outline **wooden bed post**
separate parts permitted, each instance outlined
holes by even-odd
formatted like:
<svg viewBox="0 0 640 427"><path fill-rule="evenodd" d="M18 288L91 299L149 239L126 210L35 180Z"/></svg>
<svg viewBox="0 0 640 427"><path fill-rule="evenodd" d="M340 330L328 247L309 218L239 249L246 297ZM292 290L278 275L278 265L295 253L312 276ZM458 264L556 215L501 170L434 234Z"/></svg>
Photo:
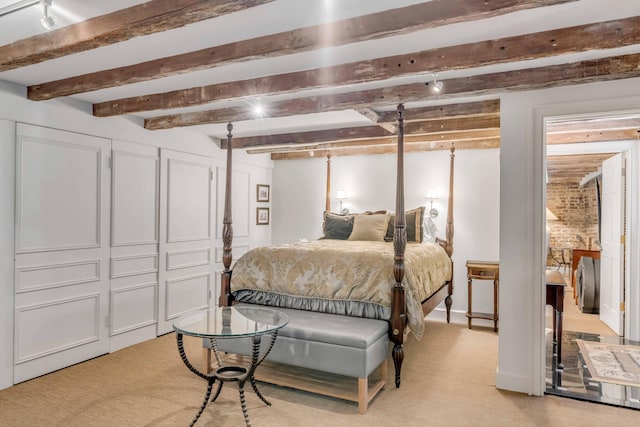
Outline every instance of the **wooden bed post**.
<svg viewBox="0 0 640 427"><path fill-rule="evenodd" d="M436 241L445 251L450 258L452 258L453 250L453 237L454 233L453 218L454 176L455 145L452 142L450 152L450 165L448 205L446 224L446 239L444 240L436 237ZM447 295L444 301L446 306L446 318L448 323L450 322L453 288L453 260L452 263L452 277L447 283Z"/></svg>
<svg viewBox="0 0 640 427"><path fill-rule="evenodd" d="M455 147L453 143L452 143L450 151L450 166L448 206L447 219L445 232L446 234L446 243L444 248L449 257L452 258L453 250L454 222L453 224L453 208L454 186L454 171ZM450 323L450 317L452 304L453 284L453 260L452 263L452 276L448 284L448 294L445 300L447 323Z"/></svg>
<svg viewBox="0 0 640 427"><path fill-rule="evenodd" d="M222 256L224 268L221 279L221 293L219 301L220 306L227 306L231 304L231 297L230 282L231 278L232 246L233 235L232 218L232 132L233 127L232 123L228 123L227 127L228 131L227 137L226 170L225 197L225 201L223 223L223 254Z"/></svg>
<svg viewBox="0 0 640 427"><path fill-rule="evenodd" d="M406 322L406 312L405 291L402 283L405 271L404 259L406 246L406 223L404 205L404 173L403 120L404 105L400 103L397 108L398 114L397 166L396 211L394 229L394 277L396 281L392 289L390 339L394 344L392 355L395 368L395 381L396 387L400 387L400 380L401 368L404 357L403 345Z"/></svg>
<svg viewBox="0 0 640 427"><path fill-rule="evenodd" d="M454 232L453 217L453 207L454 185L454 170L455 148L454 144L452 143L450 151L450 165L448 209L447 216L445 235L446 235L446 241L445 250L450 258L453 253L453 236Z"/></svg>
<svg viewBox="0 0 640 427"><path fill-rule="evenodd" d="M326 205L325 210L327 211L331 211L331 192L330 194L331 188L331 153L327 154L327 170L326 175L327 173L326 182Z"/></svg>

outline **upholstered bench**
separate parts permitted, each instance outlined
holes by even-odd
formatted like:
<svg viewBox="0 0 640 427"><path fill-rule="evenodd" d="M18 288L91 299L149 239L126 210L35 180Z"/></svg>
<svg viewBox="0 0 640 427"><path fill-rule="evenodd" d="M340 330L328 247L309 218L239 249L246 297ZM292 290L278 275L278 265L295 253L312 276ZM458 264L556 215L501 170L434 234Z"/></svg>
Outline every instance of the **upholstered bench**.
<svg viewBox="0 0 640 427"><path fill-rule="evenodd" d="M332 391L331 387L327 388L315 388L309 385L298 387L290 381L292 375L263 375L263 371L267 371L264 364L256 371L256 378L262 381L332 396L357 402L360 414L366 413L369 402L385 386L387 374L386 359L389 345L388 332L388 325L387 321L290 309L276 308L290 317L289 323L279 331L278 337L266 361L348 377L357 378L357 393L350 395L341 390ZM226 339L217 341L218 351L248 356L251 351L250 338L245 339ZM206 367L210 369L211 359L210 344L209 340L204 340ZM379 380L369 385L369 376L379 367ZM294 377L301 376L297 372Z"/></svg>

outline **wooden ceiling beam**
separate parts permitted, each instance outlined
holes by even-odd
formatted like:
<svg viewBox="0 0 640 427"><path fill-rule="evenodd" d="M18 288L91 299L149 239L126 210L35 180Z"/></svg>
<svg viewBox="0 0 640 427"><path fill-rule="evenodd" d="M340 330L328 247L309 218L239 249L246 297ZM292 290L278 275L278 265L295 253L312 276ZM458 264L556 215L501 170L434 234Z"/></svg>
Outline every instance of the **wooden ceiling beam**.
<svg viewBox="0 0 640 427"><path fill-rule="evenodd" d="M369 155L389 154L397 152L397 145L393 143L371 147L338 148L315 150L311 152L307 151L280 153L271 153L271 160L294 160L311 158L316 157L336 156ZM404 150L408 152L435 151L450 150L452 142L454 142L456 150L485 148L499 148L499 137L482 140L470 141L448 141L435 143L427 143L407 145Z"/></svg>
<svg viewBox="0 0 640 427"><path fill-rule="evenodd" d="M346 140L354 140L388 136L393 134L380 127L376 126L364 126L360 127L356 127L315 131L250 137L233 138L233 148L245 148L259 146L263 146L291 144L305 144L316 143L325 141ZM221 148L226 149L227 144L225 140L221 140Z"/></svg>
<svg viewBox="0 0 640 427"><path fill-rule="evenodd" d="M429 72L473 68L495 64L549 57L569 53L620 47L640 43L640 16L630 18L498 39L445 47L430 50L327 67L204 86L112 100L94 104L94 115L102 117L146 111L168 109L207 104L215 101L298 92L304 90L385 80L402 76L423 74Z"/></svg>
<svg viewBox="0 0 640 427"><path fill-rule="evenodd" d="M589 171L595 170L601 166L602 162L595 162L591 163L586 163L578 168L562 167L564 168L547 168L549 174L555 176L569 176L578 174L579 175L583 175Z"/></svg>
<svg viewBox="0 0 640 427"><path fill-rule="evenodd" d="M267 116L276 117L351 109L364 106L382 108L402 102L411 102L452 99L461 96L492 95L507 91L522 91L578 84L640 77L640 54L631 54L572 63L487 74L445 80L443 90L435 95L426 84L417 83L353 92L293 99L267 104ZM244 120L252 119L252 113L246 108L235 107L231 108L145 118L144 127L148 129L160 129Z"/></svg>
<svg viewBox="0 0 640 427"><path fill-rule="evenodd" d="M570 183L579 183L584 177L594 173L602 166L602 162L616 153L599 153L597 154L582 154L560 155L553 155L547 156L547 172L549 179L547 184Z"/></svg>
<svg viewBox="0 0 640 427"><path fill-rule="evenodd" d="M423 134L437 132L451 132L465 130L475 130L492 128L496 129L500 129L500 120L499 116L493 115L485 116L463 117L461 118L455 117L438 120L432 120L406 123L404 129L406 134Z"/></svg>
<svg viewBox="0 0 640 427"><path fill-rule="evenodd" d="M489 100L461 103L440 105L417 108L406 109L404 119L404 123L409 123L414 121L433 120L438 120L448 117L467 117L491 115L491 114L500 115L500 99ZM396 123L398 115L396 111L378 112L379 121Z"/></svg>
<svg viewBox="0 0 640 427"><path fill-rule="evenodd" d="M589 131L612 130L616 129L620 130L629 129L633 129L640 130L640 115L632 116L634 115L624 115L626 116L601 118L595 119L584 119L558 122L548 124L546 128L547 130L547 134L554 134L581 131Z"/></svg>
<svg viewBox="0 0 640 427"><path fill-rule="evenodd" d="M551 134L547 134L547 144L567 144L578 143L599 142L628 140L633 140L638 139L639 134L637 129L615 129L613 130L579 131Z"/></svg>
<svg viewBox="0 0 640 427"><path fill-rule="evenodd" d="M214 18L273 1L273 0L152 0L141 4L96 17L49 32L14 42L0 47L0 71L5 71L38 63L72 54L110 45L137 37L179 28L197 22Z"/></svg>
<svg viewBox="0 0 640 427"><path fill-rule="evenodd" d="M517 0L482 2L468 0L436 0L428 2L343 20L250 39L130 65L33 85L28 88L28 98L32 100L42 100L151 80L159 78L217 67L231 63L284 55L403 34L449 24L476 20L536 7L568 2L564 0L553 1Z"/></svg>
<svg viewBox="0 0 640 427"><path fill-rule="evenodd" d="M376 146L391 145L397 145L397 136L389 136L391 137L373 138L364 140L352 141L335 141L310 144L295 144L291 145L251 148L246 151L250 154L257 154L281 152L313 151L340 148L352 148ZM465 142L470 144L474 142L482 143L482 141L499 139L501 133L496 129L486 129L488 130L465 131L450 133L437 133L421 135L405 135L404 140L405 146L408 147L414 144L427 144L433 147L436 147L453 142Z"/></svg>
<svg viewBox="0 0 640 427"><path fill-rule="evenodd" d="M361 126L346 128L281 134L250 137L236 137L233 141L233 148L242 148L289 145L287 146L315 144L326 142L370 139L393 136L393 134L377 126ZM433 134L444 135L451 132L472 131L491 129L499 131L499 118L494 116L482 116L469 118L450 118L420 122L408 123L405 127L405 135L412 135ZM226 149L226 141L221 139L221 148Z"/></svg>
<svg viewBox="0 0 640 427"><path fill-rule="evenodd" d="M567 166L578 167L584 164L588 164L590 163L597 164L601 163L604 159L609 158L616 153L600 153L592 154L580 154L558 155L551 155L547 156L547 168L566 168Z"/></svg>
<svg viewBox="0 0 640 427"><path fill-rule="evenodd" d="M430 144L435 147L442 146L447 143L464 141L472 148L494 148L494 146L483 144L483 141L499 139L500 134L499 129L495 128L481 130L475 129L471 126L466 126L472 130L451 132L437 132L421 135L405 134L405 146L410 146L416 143L423 144ZM384 146L396 144L396 136L390 136L382 138L372 138L364 140L344 141L337 140L313 143L289 140L289 145L280 147L272 146L246 150L250 154L266 153L329 150L347 148L352 149L365 148L373 146ZM594 169L601 165L602 161L612 155L606 154L565 155L557 156L549 156L547 170L556 176L560 173L575 174L575 169L588 170ZM592 141L584 141L579 131L572 138L566 133L567 139L559 143L565 143L569 139L579 142L594 142ZM617 140L618 130L608 134L610 139L602 140ZM260 147L259 143L252 146ZM472 143L482 141L476 145Z"/></svg>
<svg viewBox="0 0 640 427"><path fill-rule="evenodd" d="M387 131L392 134L397 134L397 126L391 121L386 122L381 120L381 115L373 109L366 107L356 108L357 112L379 126Z"/></svg>
<svg viewBox="0 0 640 427"><path fill-rule="evenodd" d="M611 156L613 154L582 154L578 155L570 155L552 156L548 156L547 165L547 169L564 169L568 167L579 167L583 165L599 165L603 159ZM575 161L579 158L579 162Z"/></svg>

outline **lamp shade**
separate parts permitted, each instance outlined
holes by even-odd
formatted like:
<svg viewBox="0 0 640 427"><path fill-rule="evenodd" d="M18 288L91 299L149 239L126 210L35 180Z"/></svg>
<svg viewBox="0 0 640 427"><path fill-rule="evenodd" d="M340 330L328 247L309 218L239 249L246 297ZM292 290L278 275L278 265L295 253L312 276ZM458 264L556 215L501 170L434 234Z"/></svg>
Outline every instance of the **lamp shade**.
<svg viewBox="0 0 640 427"><path fill-rule="evenodd" d="M547 206L546 211L546 220L558 220L558 218Z"/></svg>
<svg viewBox="0 0 640 427"><path fill-rule="evenodd" d="M427 191L426 198L426 199L433 200L438 198L437 194L434 190L430 189Z"/></svg>
<svg viewBox="0 0 640 427"><path fill-rule="evenodd" d="M336 193L336 199L347 199L347 195L345 190L338 190Z"/></svg>

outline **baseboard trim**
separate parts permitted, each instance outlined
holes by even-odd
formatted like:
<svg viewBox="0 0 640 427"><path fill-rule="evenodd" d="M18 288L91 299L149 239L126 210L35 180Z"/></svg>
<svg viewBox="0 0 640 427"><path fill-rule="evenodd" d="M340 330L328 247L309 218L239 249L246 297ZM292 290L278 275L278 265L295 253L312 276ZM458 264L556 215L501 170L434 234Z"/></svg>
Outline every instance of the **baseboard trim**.
<svg viewBox="0 0 640 427"><path fill-rule="evenodd" d="M506 373L500 372L498 368L496 371L496 386L498 389L516 392L524 393L529 395L533 395L531 392L531 382L529 377L524 376L520 375L515 375L510 373Z"/></svg>
<svg viewBox="0 0 640 427"><path fill-rule="evenodd" d="M450 318L451 323L462 324L467 324L466 311L458 310L452 310ZM446 308L435 308L426 318L429 320L446 321ZM476 318L472 320L472 326L478 326L489 327L493 330L494 325L492 320Z"/></svg>

